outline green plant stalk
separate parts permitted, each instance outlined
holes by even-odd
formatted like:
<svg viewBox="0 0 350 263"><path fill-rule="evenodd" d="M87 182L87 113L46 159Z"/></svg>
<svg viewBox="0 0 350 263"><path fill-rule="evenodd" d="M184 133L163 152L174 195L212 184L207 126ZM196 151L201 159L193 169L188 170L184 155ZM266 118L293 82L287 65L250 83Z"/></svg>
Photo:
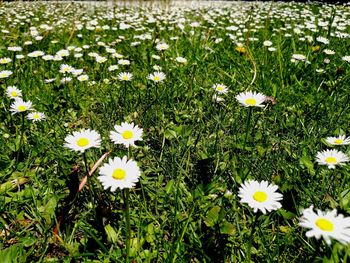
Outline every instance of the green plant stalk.
<svg viewBox="0 0 350 263"><path fill-rule="evenodd" d="M246 251L247 256L246 257L246 261L249 263L251 262L251 251L253 239L253 237L255 230L256 224L258 220L259 216L259 214L256 214L254 219L250 234L249 241L247 248L247 253Z"/></svg>
<svg viewBox="0 0 350 263"><path fill-rule="evenodd" d="M87 153L83 152L83 157L86 173L86 174L89 178L89 170L87 160L86 154Z"/></svg>
<svg viewBox="0 0 350 263"><path fill-rule="evenodd" d="M15 167L17 166L19 159L22 148L24 133L25 129L24 131L25 125L24 119L25 117L23 111L21 114L21 131L19 147L17 152L16 163Z"/></svg>
<svg viewBox="0 0 350 263"><path fill-rule="evenodd" d="M246 144L250 126L250 122L252 113L252 107L249 107L249 109L246 125L245 132L245 136L243 145L243 149L245 149Z"/></svg>
<svg viewBox="0 0 350 263"><path fill-rule="evenodd" d="M123 197L125 205L125 213L126 231L126 261L127 263L129 262L130 250L130 241L131 237L130 224L130 220L129 201L129 196L130 192L129 188L127 188L123 190Z"/></svg>

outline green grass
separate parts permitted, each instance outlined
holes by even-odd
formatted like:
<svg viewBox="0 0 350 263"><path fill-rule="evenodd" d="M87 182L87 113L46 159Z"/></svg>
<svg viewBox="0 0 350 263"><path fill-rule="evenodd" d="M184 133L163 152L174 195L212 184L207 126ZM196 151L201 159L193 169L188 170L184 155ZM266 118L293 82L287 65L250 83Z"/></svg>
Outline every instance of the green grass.
<svg viewBox="0 0 350 263"><path fill-rule="evenodd" d="M329 247L322 239L306 238L304 229L297 225L302 210L312 205L324 211L334 209L346 216L350 216L350 169L347 164L331 170L315 162L317 152L332 147L325 142L326 137L350 133L349 84L350 65L341 58L350 54L348 38L335 37L337 32L349 33L350 8L345 6L288 4L267 2L224 5L215 7L160 9L94 6L89 4L2 3L0 7L0 23L1 33L0 58L12 58L9 64L0 64L0 70L13 70L11 77L1 79L0 134L0 257L3 262L126 262L126 244L125 205L121 190L104 190L98 179L98 169L88 180L82 191L78 192L79 182L86 176L83 155L63 147L66 135L84 128L97 130L102 136L101 148L86 150L87 165L91 168L105 152L111 152L108 158L129 155L137 161L142 173L139 183L130 190L130 262L246 262L250 252L252 262L346 262L350 256L350 247L334 240ZM282 209L258 216L246 205L241 203L237 194L240 186L246 179L265 180L278 186L283 196ZM109 141L109 133L115 125L123 122L133 122L143 128L143 140L130 150ZM21 90L25 101L31 100L36 110L45 113L47 119L34 123L24 117L25 113L10 114L10 106L13 101L5 95L7 86L15 86ZM274 98L278 103L265 103L264 108L247 108L240 105L234 96L246 90L253 90ZM61 61L45 61L40 58L14 59L16 54L26 54L38 50L52 55L71 46L82 51L73 51ZM65 74L58 72L63 63L82 70L90 79L82 83L70 74L73 80L65 84L60 83ZM108 67L118 62L103 46L113 48L132 63L111 72ZM222 83L230 89L221 102L213 101L215 83ZM167 77L161 84L147 79L156 64ZM313 31L304 27L299 34L294 29L314 19L316 26L321 21L339 26L319 26ZM117 75L123 71L132 73L134 78L129 82L118 81ZM291 63L292 54L304 54L309 62ZM89 52L95 52L108 59L103 63L97 63ZM169 50L156 51L157 40L169 44ZM262 43L270 39L277 51L271 52ZM41 40L36 40L30 33L30 27L36 27ZM320 35L331 40L328 45L315 41ZM21 46L23 51L14 53L6 49L10 46ZM151 39L141 40L133 37L148 33ZM340 145L338 149L350 155L350 147ZM178 56L187 58L186 65L175 61ZM245 48L245 53L239 53L236 49L240 42ZM335 51L335 55L327 55L322 51L327 48ZM178 26L180 18L185 18L183 32ZM118 28L122 22L133 26L127 29ZM236 25L239 31L231 31L225 28ZM200 27L192 27L191 22L200 22ZM313 41L299 39L309 35ZM89 20L97 23L89 29ZM75 58L74 53L81 53L83 57ZM53 26L47 31L43 24ZM50 84L43 80L55 78ZM32 45L24 45L25 41L32 41ZM329 64L323 63L326 58L331 59ZM152 55L161 56L158 61ZM237 39L231 40L228 33Z"/></svg>

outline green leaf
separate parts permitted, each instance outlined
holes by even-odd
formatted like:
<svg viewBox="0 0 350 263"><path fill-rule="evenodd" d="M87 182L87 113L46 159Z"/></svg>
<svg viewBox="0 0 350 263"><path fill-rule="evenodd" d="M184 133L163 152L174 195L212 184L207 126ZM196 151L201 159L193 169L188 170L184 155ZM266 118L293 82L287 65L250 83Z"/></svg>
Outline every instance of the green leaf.
<svg viewBox="0 0 350 263"><path fill-rule="evenodd" d="M115 244L116 243L118 239L118 235L116 231L115 232L114 228L109 224L104 227L107 235L107 239L111 242Z"/></svg>
<svg viewBox="0 0 350 263"><path fill-rule="evenodd" d="M25 252L22 246L18 244L15 244L8 248L3 250L0 250L0 254L1 262L4 263L25 263L26 261L26 257Z"/></svg>
<svg viewBox="0 0 350 263"><path fill-rule="evenodd" d="M174 183L174 180L170 180L167 184L165 188L166 193L168 194L172 191Z"/></svg>
<svg viewBox="0 0 350 263"><path fill-rule="evenodd" d="M278 212L283 218L288 220L291 219L295 218L296 216L294 213L287 211L283 209L279 209Z"/></svg>
<svg viewBox="0 0 350 263"><path fill-rule="evenodd" d="M208 227L212 227L213 226L217 223L219 218L219 214L221 209L219 206L214 206L208 213L204 221L204 222Z"/></svg>
<svg viewBox="0 0 350 263"><path fill-rule="evenodd" d="M340 198L339 203L340 207L349 213L350 213L350 189L346 189L348 190L344 190L340 195Z"/></svg>
<svg viewBox="0 0 350 263"><path fill-rule="evenodd" d="M220 233L223 234L234 235L236 231L236 229L233 224L230 223L225 220L220 224Z"/></svg>
<svg viewBox="0 0 350 263"><path fill-rule="evenodd" d="M309 173L311 174L309 175L315 175L314 163L312 162L308 156L302 156L300 160L300 164L301 164L307 168Z"/></svg>

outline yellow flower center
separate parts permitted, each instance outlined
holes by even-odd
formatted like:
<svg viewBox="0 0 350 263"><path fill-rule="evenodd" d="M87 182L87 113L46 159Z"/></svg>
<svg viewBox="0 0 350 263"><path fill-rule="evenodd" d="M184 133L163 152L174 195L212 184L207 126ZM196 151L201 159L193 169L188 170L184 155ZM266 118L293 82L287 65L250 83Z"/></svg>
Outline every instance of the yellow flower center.
<svg viewBox="0 0 350 263"><path fill-rule="evenodd" d="M253 198L254 200L258 202L262 202L266 201L267 198L267 194L266 193L261 191L258 191L254 193Z"/></svg>
<svg viewBox="0 0 350 263"><path fill-rule="evenodd" d="M83 147L88 145L89 144L89 140L86 138L81 138L77 140L77 144L79 147Z"/></svg>
<svg viewBox="0 0 350 263"><path fill-rule="evenodd" d="M35 114L31 117L33 117L33 119L40 119L40 115L39 114Z"/></svg>
<svg viewBox="0 0 350 263"><path fill-rule="evenodd" d="M22 105L21 105L19 106L18 107L18 111L22 112L26 110L26 106Z"/></svg>
<svg viewBox="0 0 350 263"><path fill-rule="evenodd" d="M126 174L125 170L118 168L116 169L115 169L112 175L113 178L117 180L123 180L125 178Z"/></svg>
<svg viewBox="0 0 350 263"><path fill-rule="evenodd" d="M341 139L335 139L334 142L336 144L342 144L343 142L343 140Z"/></svg>
<svg viewBox="0 0 350 263"><path fill-rule="evenodd" d="M154 76L154 81L160 81L160 77L158 76Z"/></svg>
<svg viewBox="0 0 350 263"><path fill-rule="evenodd" d="M129 80L129 77L127 75L123 75L122 78L124 80Z"/></svg>
<svg viewBox="0 0 350 263"><path fill-rule="evenodd" d="M12 91L11 94L12 97L17 97L18 93L16 91Z"/></svg>
<svg viewBox="0 0 350 263"><path fill-rule="evenodd" d="M223 87L222 86L218 86L217 89L219 91L223 91Z"/></svg>
<svg viewBox="0 0 350 263"><path fill-rule="evenodd" d="M337 159L334 157L327 157L325 160L326 163L329 164L336 164L337 163Z"/></svg>
<svg viewBox="0 0 350 263"><path fill-rule="evenodd" d="M125 131L122 133L122 137L125 139L129 139L133 138L133 134L132 131L126 130L128 131Z"/></svg>
<svg viewBox="0 0 350 263"><path fill-rule="evenodd" d="M255 106L256 104L256 100L253 98L249 98L245 100L245 104L246 104L250 106Z"/></svg>
<svg viewBox="0 0 350 263"><path fill-rule="evenodd" d="M334 227L334 224L329 220L324 218L321 218L317 219L315 223L321 230L326 231L333 231Z"/></svg>

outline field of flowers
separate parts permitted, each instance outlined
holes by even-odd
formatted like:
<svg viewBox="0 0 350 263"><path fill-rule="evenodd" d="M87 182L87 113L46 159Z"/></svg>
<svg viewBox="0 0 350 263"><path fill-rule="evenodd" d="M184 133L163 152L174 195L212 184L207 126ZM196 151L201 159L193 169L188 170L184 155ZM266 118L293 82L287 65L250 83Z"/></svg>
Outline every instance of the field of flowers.
<svg viewBox="0 0 350 263"><path fill-rule="evenodd" d="M350 262L350 136L350 71L350 6L334 5L258 2L177 3L163 6L154 1L145 7L112 3L0 3L0 85L1 89L0 128L0 262L305 262Z"/></svg>

